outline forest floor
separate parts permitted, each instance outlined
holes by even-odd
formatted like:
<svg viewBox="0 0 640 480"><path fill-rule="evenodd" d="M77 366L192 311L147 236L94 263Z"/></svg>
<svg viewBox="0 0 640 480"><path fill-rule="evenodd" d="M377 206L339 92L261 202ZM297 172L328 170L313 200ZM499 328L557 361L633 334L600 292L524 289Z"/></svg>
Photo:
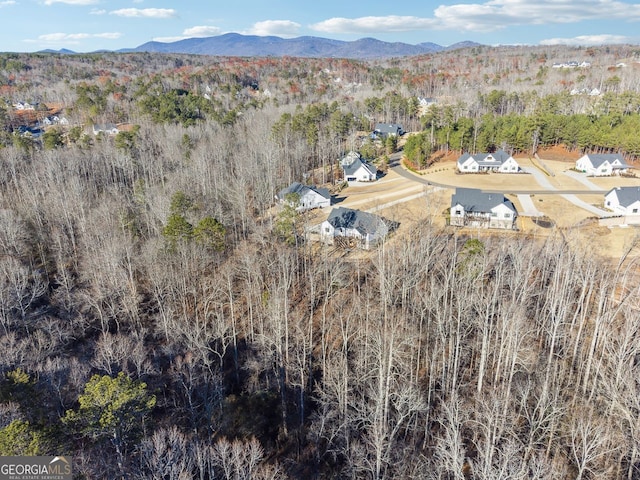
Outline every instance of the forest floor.
<svg viewBox="0 0 640 480"><path fill-rule="evenodd" d="M605 192L617 186L640 186L640 178L625 177L582 178L571 169L580 155L558 148L540 152L538 159L527 156L515 156L520 166L529 171L544 172L543 186L539 176L530 173L514 174L456 174L456 162L458 155L440 155L439 161L430 167L414 175L415 179L407 178L390 169L379 181L360 185L350 186L342 190L335 200L335 205L374 212L401 224L395 237L402 238L411 231L411 226L419 221L429 221L438 226L444 227L454 187L463 187L502 192L513 202L519 212L537 210L549 224L539 221L534 217L522 216L518 217L518 232L492 231L479 232L475 230L455 228L460 233L476 236L493 235L524 235L541 239L558 232L567 238L574 246L600 255L613 261L619 259L640 233L640 227L623 226L601 227L595 213L584 208L589 205L602 211ZM575 200L586 203L582 208L560 194L548 188L566 192L575 192ZM330 209L325 212L318 212L313 216L318 223L323 220ZM426 186L424 180L449 187ZM630 255L640 257L640 247Z"/></svg>

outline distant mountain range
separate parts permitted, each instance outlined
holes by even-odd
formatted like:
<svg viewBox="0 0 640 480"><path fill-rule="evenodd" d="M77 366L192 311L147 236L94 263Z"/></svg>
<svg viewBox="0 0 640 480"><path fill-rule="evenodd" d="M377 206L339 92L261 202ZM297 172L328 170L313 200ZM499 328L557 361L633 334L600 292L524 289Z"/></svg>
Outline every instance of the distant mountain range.
<svg viewBox="0 0 640 480"><path fill-rule="evenodd" d="M251 57L262 56L323 57L368 59L410 56L477 46L481 44L467 41L448 46L443 46L427 42L414 45L398 42L386 42L371 38L364 38L353 41L344 41L308 36L293 38L284 38L273 36L258 36L230 33L222 35L202 38L191 38L167 43L151 41L135 48L122 49L117 52L148 52L227 56L244 56ZM65 50L58 53L72 53Z"/></svg>

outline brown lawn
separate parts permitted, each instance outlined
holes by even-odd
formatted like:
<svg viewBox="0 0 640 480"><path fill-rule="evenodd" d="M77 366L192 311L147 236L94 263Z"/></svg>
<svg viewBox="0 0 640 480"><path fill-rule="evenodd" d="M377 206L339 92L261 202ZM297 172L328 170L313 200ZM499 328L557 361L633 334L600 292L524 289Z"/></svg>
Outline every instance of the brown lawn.
<svg viewBox="0 0 640 480"><path fill-rule="evenodd" d="M450 206L452 188L427 187L390 171L378 182L345 188L337 194L335 206L371 211L401 223L393 241L405 241L413 225L419 221L429 221L439 227L445 227L445 212ZM530 218L522 217L518 219L519 232L488 231L484 232L468 231L476 235L525 235L543 239L552 233L560 231L575 247L598 251L604 257L615 262L640 231L638 227L600 227L593 213L577 206L557 194L534 194L531 198L535 207L552 221L553 227L539 226ZM420 173L419 177L443 185L503 191L519 211L523 210L517 196L510 192L528 190L537 191L544 190L531 174L457 174L455 164L459 154L451 152L446 155L441 152L436 163ZM557 190L573 190L585 192L577 195L579 199L602 209L604 196L599 193L588 193L590 189L581 182L562 173L571 169L579 155L569 152L563 157L560 147L540 152L540 162L525 155L517 157L518 162L523 166L547 169L552 174L545 177ZM640 179L619 177L601 178L589 177L590 182L605 191L617 186L640 185ZM321 223L326 218L330 209L308 213L309 224Z"/></svg>

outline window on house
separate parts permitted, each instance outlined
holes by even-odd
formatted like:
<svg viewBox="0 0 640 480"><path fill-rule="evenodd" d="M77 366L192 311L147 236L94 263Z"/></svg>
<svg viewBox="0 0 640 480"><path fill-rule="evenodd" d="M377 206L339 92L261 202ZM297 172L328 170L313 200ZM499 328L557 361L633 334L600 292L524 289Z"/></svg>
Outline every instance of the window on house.
<svg viewBox="0 0 640 480"><path fill-rule="evenodd" d="M611 202L609 201L607 201L606 204L606 206L610 206Z"/></svg>
<svg viewBox="0 0 640 480"><path fill-rule="evenodd" d="M330 228L329 227L325 227L325 233L329 233L330 232Z"/></svg>
<svg viewBox="0 0 640 480"><path fill-rule="evenodd" d="M504 218L511 218L511 214L509 213L505 213L504 216Z"/></svg>
<svg viewBox="0 0 640 480"><path fill-rule="evenodd" d="M458 210L455 210L455 214L458 215L462 215L462 211L460 209L456 209Z"/></svg>
<svg viewBox="0 0 640 480"><path fill-rule="evenodd" d="M493 212L490 214L492 215L490 216L494 218L498 216L497 213Z"/></svg>
<svg viewBox="0 0 640 480"><path fill-rule="evenodd" d="M638 208L634 208L632 211L632 213L638 213Z"/></svg>

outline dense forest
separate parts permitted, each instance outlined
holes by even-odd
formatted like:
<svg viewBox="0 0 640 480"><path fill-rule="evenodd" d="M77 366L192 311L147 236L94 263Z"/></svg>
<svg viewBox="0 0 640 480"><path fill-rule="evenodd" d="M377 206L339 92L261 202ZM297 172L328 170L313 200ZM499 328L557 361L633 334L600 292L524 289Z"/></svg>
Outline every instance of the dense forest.
<svg viewBox="0 0 640 480"><path fill-rule="evenodd" d="M582 151L620 151L633 160L639 153L640 81L637 46L580 49L564 47L481 47L426 56L379 61L281 58L223 58L154 54L0 54L0 455L70 455L77 478L230 479L292 478L435 479L640 479L640 281L635 244L614 263L571 241L572 230L557 230L543 241L517 235L468 237L423 218L370 253L343 252L303 241L296 233L306 217L286 218L274 206L274 193L293 181L337 182L330 168L347 149L358 149L372 159L399 148L394 142L379 143L366 136L376 122L400 122L409 133L407 156L426 165L436 150L482 151L500 147L522 152L557 143ZM93 124L118 124L118 134L92 133ZM555 68L554 62L588 61L587 67ZM35 107L26 113L16 106L22 101ZM419 99L433 99L425 109Z"/></svg>

